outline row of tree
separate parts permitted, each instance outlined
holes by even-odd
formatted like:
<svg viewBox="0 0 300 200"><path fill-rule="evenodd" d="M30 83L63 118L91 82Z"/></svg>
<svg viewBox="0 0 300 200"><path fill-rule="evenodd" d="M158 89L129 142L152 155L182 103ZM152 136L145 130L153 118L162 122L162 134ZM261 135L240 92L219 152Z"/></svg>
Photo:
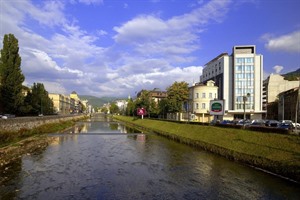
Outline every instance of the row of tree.
<svg viewBox="0 0 300 200"><path fill-rule="evenodd" d="M53 104L52 100L48 97L48 93L45 89L43 83L34 83L32 88L28 88L22 85L25 79L21 69L21 58L19 54L19 47L17 38L12 34L5 34L3 40L3 48L1 49L0 66L0 113L5 113L19 115L26 115L49 114L54 114Z"/></svg>
<svg viewBox="0 0 300 200"><path fill-rule="evenodd" d="M132 116L136 115L137 109L140 108L145 108L147 112L147 115L152 117L156 117L160 116L164 118L167 113L172 113L181 112L184 108L184 106L187 102L189 93L188 90L188 83L184 82L174 82L172 85L167 88L167 97L161 99L157 104L151 97L151 91L144 90L138 98L134 100L130 99L128 102L125 115Z"/></svg>

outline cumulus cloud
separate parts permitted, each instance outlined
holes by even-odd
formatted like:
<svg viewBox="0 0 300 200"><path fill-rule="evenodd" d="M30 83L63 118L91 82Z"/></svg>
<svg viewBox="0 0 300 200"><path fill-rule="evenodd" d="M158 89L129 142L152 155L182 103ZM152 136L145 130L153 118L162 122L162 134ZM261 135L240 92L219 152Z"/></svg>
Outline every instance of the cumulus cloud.
<svg viewBox="0 0 300 200"><path fill-rule="evenodd" d="M78 94L88 94L98 96L126 96L142 89L149 89L158 88L165 89L175 81L185 81L191 84L198 81L202 71L202 66L190 66L194 58L191 54L200 47L198 42L201 29L211 21L220 21L226 13L228 5L228 1L212 1L207 4L193 10L189 13L167 19L163 19L155 15L140 15L120 25L113 28L115 32L111 46L101 47L97 42L104 37L108 38L110 30L96 30L91 33L81 28L74 17L65 15L66 1L47 1L37 4L24 0L16 4L11 1L1 2L2 10L0 24L5 28L0 28L1 35L11 32L18 38L22 60L22 70L26 78L26 84L32 85L34 81L43 83L49 92L66 94L75 90ZM70 3L81 3L88 4L103 3L102 0L71 0ZM48 34L42 34L43 30Z"/></svg>
<svg viewBox="0 0 300 200"><path fill-rule="evenodd" d="M288 34L275 37L269 34L264 34L266 35L262 36L262 39L266 40L267 42L265 45L266 48L272 51L282 51L294 53L299 53L300 51L300 30Z"/></svg>
<svg viewBox="0 0 300 200"><path fill-rule="evenodd" d="M283 66L275 65L277 66L275 66L272 68L276 71L274 72L278 74L283 70Z"/></svg>
<svg viewBox="0 0 300 200"><path fill-rule="evenodd" d="M188 13L165 20L162 19L154 15L141 15L119 26L114 27L114 29L117 33L113 38L117 44L122 44L130 46L137 52L146 55L150 54L159 55L162 57L168 56L171 61L174 57L178 57L176 61L180 60L185 61L186 55L200 48L199 41L199 32L210 22L214 21L221 22L227 12L228 6L230 2L225 0L223 1L211 1L202 7L197 8Z"/></svg>

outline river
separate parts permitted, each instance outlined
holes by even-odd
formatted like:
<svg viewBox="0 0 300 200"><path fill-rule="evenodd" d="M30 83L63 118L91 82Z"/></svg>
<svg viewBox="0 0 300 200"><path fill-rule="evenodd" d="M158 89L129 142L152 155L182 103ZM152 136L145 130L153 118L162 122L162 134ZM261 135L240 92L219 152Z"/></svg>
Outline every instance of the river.
<svg viewBox="0 0 300 200"><path fill-rule="evenodd" d="M24 155L9 166L6 174L0 173L1 177L6 175L5 180L0 187L0 199L92 199L173 199L278 199L300 199L300 184L225 159L219 156L181 144L151 133L143 133L126 127L120 123L107 120L95 119L87 122L78 122L74 128L63 134L51 134L47 137L54 137L54 141L47 148L34 153Z"/></svg>

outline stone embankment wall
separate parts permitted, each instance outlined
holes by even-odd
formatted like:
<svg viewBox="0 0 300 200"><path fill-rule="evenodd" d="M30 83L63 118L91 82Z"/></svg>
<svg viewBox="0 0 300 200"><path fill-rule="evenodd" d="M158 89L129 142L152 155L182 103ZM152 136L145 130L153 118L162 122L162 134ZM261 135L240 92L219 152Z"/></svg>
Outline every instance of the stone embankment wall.
<svg viewBox="0 0 300 200"><path fill-rule="evenodd" d="M75 120L77 120L81 118L83 118L87 115L80 114L82 115L55 115L51 116L35 117L21 117L5 119L0 119L0 130L3 131L18 131L21 129L31 129L47 123L58 123L62 121Z"/></svg>

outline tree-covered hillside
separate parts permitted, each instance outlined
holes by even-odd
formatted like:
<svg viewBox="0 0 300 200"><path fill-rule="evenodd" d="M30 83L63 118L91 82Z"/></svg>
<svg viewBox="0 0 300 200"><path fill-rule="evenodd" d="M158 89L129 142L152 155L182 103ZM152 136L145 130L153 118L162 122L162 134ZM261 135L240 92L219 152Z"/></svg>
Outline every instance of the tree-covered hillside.
<svg viewBox="0 0 300 200"><path fill-rule="evenodd" d="M290 72L286 74L281 75L285 77L285 80L294 81L299 79L296 79L300 77L300 67L298 70L291 72Z"/></svg>
<svg viewBox="0 0 300 200"><path fill-rule="evenodd" d="M85 99L89 101L89 105L90 104L94 107L101 107L106 103L111 102L117 99L116 97L101 97L101 98L93 96L87 95L79 95L79 97L81 100L85 100Z"/></svg>

